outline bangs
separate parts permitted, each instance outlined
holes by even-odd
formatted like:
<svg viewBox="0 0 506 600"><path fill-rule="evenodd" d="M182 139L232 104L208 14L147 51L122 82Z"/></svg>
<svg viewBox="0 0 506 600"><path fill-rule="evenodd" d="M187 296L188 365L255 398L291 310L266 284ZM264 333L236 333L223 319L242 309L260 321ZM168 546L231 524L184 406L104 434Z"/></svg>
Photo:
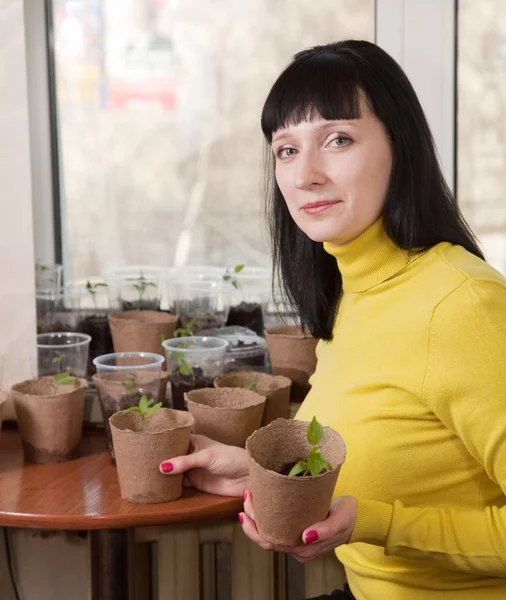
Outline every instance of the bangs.
<svg viewBox="0 0 506 600"><path fill-rule="evenodd" d="M294 62L287 67L274 84L265 102L261 117L261 126L265 137L270 145L274 132L289 125L296 125L303 121L309 121L321 118L328 120L346 120L357 119L362 116L360 107L361 87L356 66L344 57L328 53L320 53L303 59L296 55ZM306 55L306 50L300 54Z"/></svg>

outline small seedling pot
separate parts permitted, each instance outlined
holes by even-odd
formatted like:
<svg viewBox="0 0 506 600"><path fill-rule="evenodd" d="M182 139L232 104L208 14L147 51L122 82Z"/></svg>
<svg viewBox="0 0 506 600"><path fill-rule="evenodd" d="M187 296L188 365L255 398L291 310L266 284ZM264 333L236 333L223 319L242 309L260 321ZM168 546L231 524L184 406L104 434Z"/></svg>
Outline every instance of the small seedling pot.
<svg viewBox="0 0 506 600"><path fill-rule="evenodd" d="M319 445L327 461L334 469L330 472L325 472L315 477L290 477L282 473L287 472L298 461L305 460L311 447L307 440L307 430L309 423L295 420L278 419L267 426L253 433L246 442L250 468L251 486L255 511L255 520L258 531L263 538L276 544L289 546L302 545L302 533L309 526L323 520L327 517L338 475L346 453L344 442L337 432L328 427L323 427L323 440Z"/></svg>
<svg viewBox="0 0 506 600"><path fill-rule="evenodd" d="M128 352L124 353L116 353L98 357L94 360L94 364L97 369L97 374L93 376L93 381L97 390L108 439L111 461L115 464L114 450L111 432L109 426L109 418L115 413L137 405L142 395L146 394L148 398L159 401L160 395L161 366L163 362L163 356L153 353Z"/></svg>
<svg viewBox="0 0 506 600"><path fill-rule="evenodd" d="M289 414L289 410L290 392L292 383L289 378L282 376L277 376L251 371L244 371L232 373L216 378L215 382L215 387L220 388L240 388L244 389L247 384L254 381L254 385L251 389L261 395L266 397L266 401L262 421L262 426L266 425L278 418L288 418Z"/></svg>
<svg viewBox="0 0 506 600"><path fill-rule="evenodd" d="M292 381L291 396L291 402L302 402L310 389L309 379L316 369L316 356L315 351L318 340L302 331L299 326L286 326L274 329L269 329L265 331L272 367L273 374L286 376Z"/></svg>
<svg viewBox="0 0 506 600"><path fill-rule="evenodd" d="M236 273L232 271L228 273L229 295L231 304L226 323L229 326L243 326L253 331L260 336L264 336L264 318L266 314L271 291L271 271L265 268L257 267L247 267Z"/></svg>
<svg viewBox="0 0 506 600"><path fill-rule="evenodd" d="M177 316L163 312L146 310L146 311L131 310L123 312L110 314L108 318L113 340L114 352L145 352L158 353L162 352L162 339L172 338L177 324Z"/></svg>
<svg viewBox="0 0 506 600"><path fill-rule="evenodd" d="M134 412L124 414L116 413L109 420L114 445L121 496L125 500L135 503L160 503L175 500L181 496L183 475L166 476L160 473L158 465L165 460L188 453L191 430L194 420L190 413L164 408L160 408L153 416L147 419L148 431L144 430L140 415Z"/></svg>
<svg viewBox="0 0 506 600"><path fill-rule="evenodd" d="M61 332L57 333L37 334L38 370L39 376L54 375L60 372L69 372L70 376L75 377L85 377L87 372L89 347L91 340L91 336L82 333L66 332Z"/></svg>
<svg viewBox="0 0 506 600"><path fill-rule="evenodd" d="M195 390L185 394L188 409L195 419L194 433L202 434L214 440L230 445L243 447L248 437L261 426L262 418L266 397L249 390L237 388L211 388Z"/></svg>
<svg viewBox="0 0 506 600"><path fill-rule="evenodd" d="M59 462L66 461L73 457L82 436L82 432L85 392L87 388L86 380L75 378L75 384L61 385L55 390L53 386L53 377L46 376L35 379L24 381L13 386L11 396L14 403L26 461L38 463Z"/></svg>
<svg viewBox="0 0 506 600"><path fill-rule="evenodd" d="M217 337L195 336L170 339L163 342L169 373L169 379L171 383L172 407L179 410L186 410L184 394L195 389L212 388L216 377L223 374L225 369L225 355L229 345L227 341Z"/></svg>

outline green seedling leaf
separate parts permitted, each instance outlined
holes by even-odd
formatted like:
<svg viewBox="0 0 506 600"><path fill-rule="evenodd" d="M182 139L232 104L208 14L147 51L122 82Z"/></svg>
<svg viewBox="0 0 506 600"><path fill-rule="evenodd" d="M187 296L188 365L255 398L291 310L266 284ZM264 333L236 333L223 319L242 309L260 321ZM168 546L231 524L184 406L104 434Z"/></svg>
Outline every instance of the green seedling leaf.
<svg viewBox="0 0 506 600"><path fill-rule="evenodd" d="M313 446L317 445L323 438L323 430L321 426L316 419L314 416L308 428L307 435L307 439L309 443Z"/></svg>
<svg viewBox="0 0 506 600"><path fill-rule="evenodd" d="M227 274L223 275L223 281L228 281L232 279L231 275Z"/></svg>
<svg viewBox="0 0 506 600"><path fill-rule="evenodd" d="M61 356L57 356L53 357L52 362L54 364L58 364L62 361L63 357L63 355L59 355Z"/></svg>
<svg viewBox="0 0 506 600"><path fill-rule="evenodd" d="M238 284L237 280L232 280L234 281L231 281L232 286L236 289L238 289Z"/></svg>
<svg viewBox="0 0 506 600"><path fill-rule="evenodd" d="M56 374L54 377L55 382L58 383L62 382L64 380L69 377L70 373L67 371L68 372L64 372Z"/></svg>
<svg viewBox="0 0 506 600"><path fill-rule="evenodd" d="M302 476L306 476L309 472L312 477L315 477L324 471L331 471L334 469L326 460L321 451L322 447L318 444L323 438L323 429L314 416L307 430L307 438L312 447L308 453L307 461L299 461L290 471L289 476L293 476L302 473ZM303 465L305 469L301 469Z"/></svg>
<svg viewBox="0 0 506 600"><path fill-rule="evenodd" d="M132 412L140 412L139 407L137 406L132 406L122 411L121 414L122 415Z"/></svg>
<svg viewBox="0 0 506 600"><path fill-rule="evenodd" d="M163 332L160 334L161 342L164 343L162 342L166 341L166 337Z"/></svg>
<svg viewBox="0 0 506 600"><path fill-rule="evenodd" d="M142 414L144 414L146 411L148 407L148 402L147 398L145 394L143 394L140 399L139 404L139 408Z"/></svg>
<svg viewBox="0 0 506 600"><path fill-rule="evenodd" d="M193 371L189 364L188 364L186 360L182 359L181 358L179 370L182 375L187 376L191 375Z"/></svg>
<svg viewBox="0 0 506 600"><path fill-rule="evenodd" d="M244 387L249 390L253 390L255 385L255 379L252 379L246 383Z"/></svg>
<svg viewBox="0 0 506 600"><path fill-rule="evenodd" d="M243 270L243 269L245 265L243 264L239 264L234 267L234 272L237 273Z"/></svg>
<svg viewBox="0 0 506 600"><path fill-rule="evenodd" d="M293 466L289 473L289 476L295 476L299 474L308 470L308 465L307 463L303 461L299 461L298 463Z"/></svg>
<svg viewBox="0 0 506 600"><path fill-rule="evenodd" d="M67 378L69 379L65 379L59 382L59 385L68 385L76 383L74 382L76 381L72 378Z"/></svg>
<svg viewBox="0 0 506 600"><path fill-rule="evenodd" d="M162 405L161 401L152 407L147 414L147 416L148 418L153 416L158 410Z"/></svg>

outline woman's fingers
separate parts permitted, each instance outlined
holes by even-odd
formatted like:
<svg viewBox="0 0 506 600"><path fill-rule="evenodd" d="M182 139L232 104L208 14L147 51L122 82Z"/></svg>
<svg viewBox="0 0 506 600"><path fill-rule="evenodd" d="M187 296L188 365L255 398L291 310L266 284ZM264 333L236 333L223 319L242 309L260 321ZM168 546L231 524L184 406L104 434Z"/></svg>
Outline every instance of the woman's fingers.
<svg viewBox="0 0 506 600"><path fill-rule="evenodd" d="M355 498L350 496L343 496L333 501L330 507L329 513L326 519L308 527L302 534L302 539L305 544L311 544L331 540L335 547L347 542L350 537L356 522L357 514L357 502Z"/></svg>
<svg viewBox="0 0 506 600"><path fill-rule="evenodd" d="M207 450L203 450L199 451L194 451L193 453L183 456L175 457L161 463L159 466L161 473L171 475L184 473L190 469L199 468L209 468L212 460L211 453Z"/></svg>
<svg viewBox="0 0 506 600"><path fill-rule="evenodd" d="M249 515L244 512L239 514L239 519L241 523L244 532L252 541L256 543L265 550L275 551L275 545L268 541L263 539L258 532L255 524L253 520Z"/></svg>
<svg viewBox="0 0 506 600"><path fill-rule="evenodd" d="M244 510L249 517L254 521L255 519L253 505L253 500L251 490L245 489L243 493L244 506Z"/></svg>

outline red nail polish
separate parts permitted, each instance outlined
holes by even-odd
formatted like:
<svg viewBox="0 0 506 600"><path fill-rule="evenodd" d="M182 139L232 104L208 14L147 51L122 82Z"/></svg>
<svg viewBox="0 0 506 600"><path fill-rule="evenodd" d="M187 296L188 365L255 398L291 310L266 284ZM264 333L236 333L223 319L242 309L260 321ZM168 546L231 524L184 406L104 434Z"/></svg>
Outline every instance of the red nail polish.
<svg viewBox="0 0 506 600"><path fill-rule="evenodd" d="M315 542L318 540L318 533L314 530L312 530L308 532L305 539L305 543L308 544Z"/></svg>
<svg viewBox="0 0 506 600"><path fill-rule="evenodd" d="M246 501L247 497L247 490L244 490L243 493L243 501Z"/></svg>
<svg viewBox="0 0 506 600"><path fill-rule="evenodd" d="M172 463L168 462L161 464L161 469L163 473L169 473L173 471L174 467Z"/></svg>
<svg viewBox="0 0 506 600"><path fill-rule="evenodd" d="M240 514L239 512L238 517L238 518L241 524L245 523L244 522L244 517L241 512Z"/></svg>

